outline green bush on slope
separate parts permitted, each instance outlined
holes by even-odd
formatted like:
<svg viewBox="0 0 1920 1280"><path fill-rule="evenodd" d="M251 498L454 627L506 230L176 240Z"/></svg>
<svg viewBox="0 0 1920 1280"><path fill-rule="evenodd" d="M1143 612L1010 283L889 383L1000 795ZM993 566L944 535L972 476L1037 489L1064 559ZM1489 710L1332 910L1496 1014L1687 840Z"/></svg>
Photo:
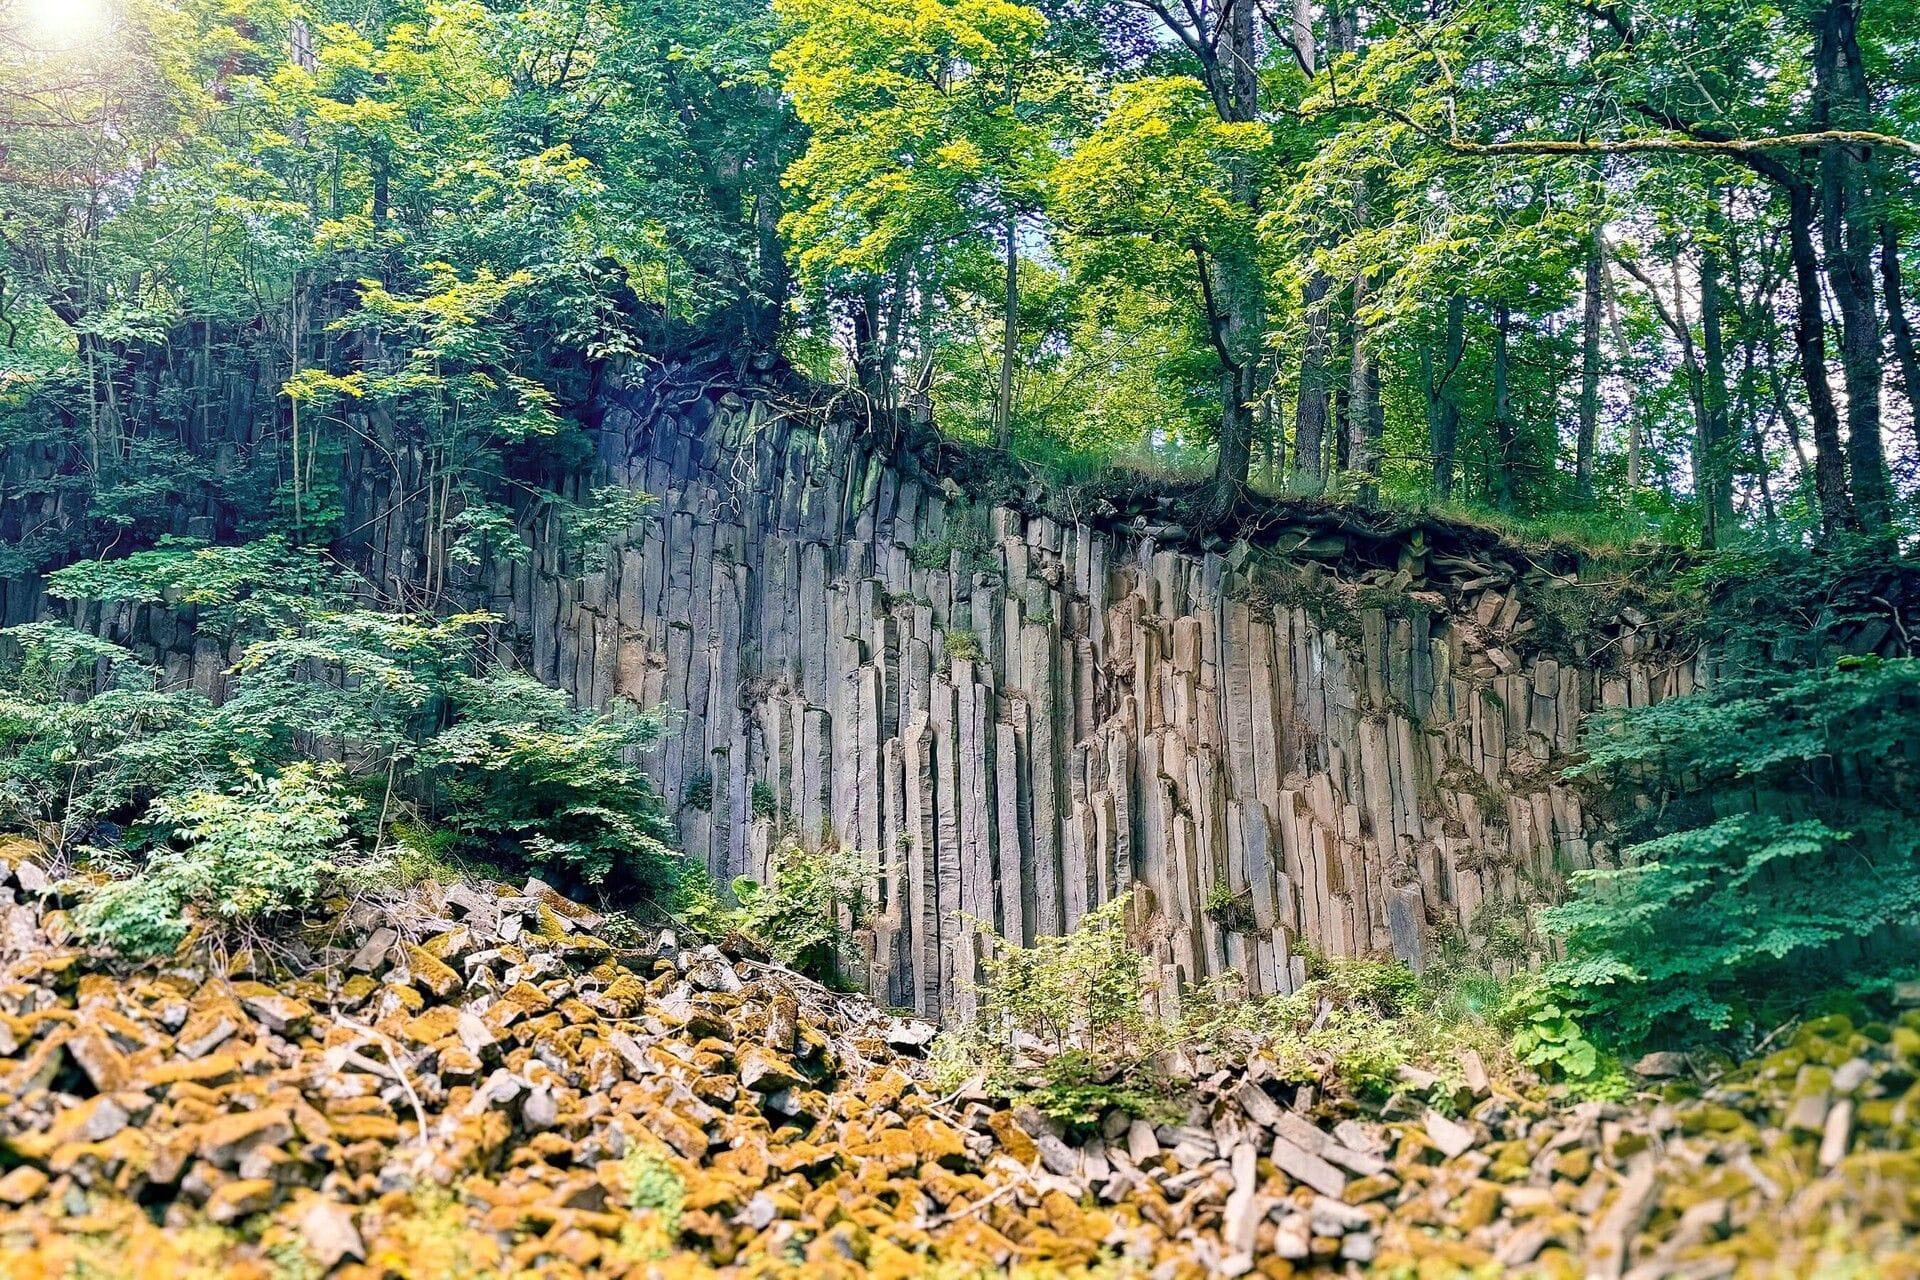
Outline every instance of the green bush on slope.
<svg viewBox="0 0 1920 1280"><path fill-rule="evenodd" d="M671 893L679 877L670 819L633 758L662 732L661 717L621 703L600 712L575 708L569 696L487 661L483 644L488 615L423 616L357 608L288 567L285 548L176 546L54 577L58 594L90 590L158 606L172 599L224 617L243 646L218 705L188 687L174 687L125 649L57 622L0 631L0 823L31 828L60 849L92 854L96 868L120 875L94 893L76 918L92 936L133 952L165 951L199 924L249 924L303 910L341 889L390 883L402 878L387 850L432 843L434 859L476 862L642 897Z"/></svg>
<svg viewBox="0 0 1920 1280"><path fill-rule="evenodd" d="M1749 1038L1841 989L1871 994L1911 973L1920 909L1920 669L1895 602L1913 599L1920 568L1882 543L1837 538L1825 546L1757 548L1712 558L1683 583L1699 616L1694 630L1720 672L1716 684L1686 697L1600 717L1589 727L1585 760L1569 772L1608 796L1626 835L1619 866L1575 875L1571 900L1542 914L1541 924L1564 943L1565 957L1548 975L1568 988L1594 1024L1625 1045L1665 1038Z"/></svg>

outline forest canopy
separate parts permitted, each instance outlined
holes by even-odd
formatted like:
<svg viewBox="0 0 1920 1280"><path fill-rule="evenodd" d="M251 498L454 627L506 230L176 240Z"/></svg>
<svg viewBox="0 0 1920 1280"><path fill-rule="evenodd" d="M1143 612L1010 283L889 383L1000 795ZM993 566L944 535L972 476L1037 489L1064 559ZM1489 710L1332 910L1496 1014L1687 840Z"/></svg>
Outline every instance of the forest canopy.
<svg viewBox="0 0 1920 1280"><path fill-rule="evenodd" d="M530 475L548 502L583 462L575 420L600 369L702 340L775 350L809 376L1043 464L1131 462L1212 477L1207 506L1220 516L1248 489L1470 506L1682 541L1909 527L1920 451L1920 374L1910 324L1920 169L1920 25L1906 0L1813 0L1759 7L1706 0L1445 0L1417 5L1211 0L932 0L906 8L870 0L427 0L21 0L0 15L0 447L59 458L54 474L20 478L70 517L5 530L8 574L57 566L89 546L149 546L194 507L239 512L229 534L325 541L341 533L338 456L354 432L422 459L426 579L499 547ZM252 446L217 462L195 447L239 421Z"/></svg>

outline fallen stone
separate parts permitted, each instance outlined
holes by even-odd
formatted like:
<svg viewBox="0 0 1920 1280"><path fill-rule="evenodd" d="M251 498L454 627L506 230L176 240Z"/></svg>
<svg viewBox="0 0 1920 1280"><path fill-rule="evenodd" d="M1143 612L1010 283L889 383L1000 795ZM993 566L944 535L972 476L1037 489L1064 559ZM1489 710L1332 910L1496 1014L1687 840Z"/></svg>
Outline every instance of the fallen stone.
<svg viewBox="0 0 1920 1280"><path fill-rule="evenodd" d="M1475 1140L1472 1131L1429 1108L1423 1119L1423 1127L1427 1137L1442 1154L1450 1158L1460 1156L1473 1147Z"/></svg>
<svg viewBox="0 0 1920 1280"><path fill-rule="evenodd" d="M1289 1177L1328 1197L1339 1199L1344 1195L1347 1182L1346 1176L1337 1168L1304 1149L1285 1136L1275 1134L1271 1154L1272 1163Z"/></svg>

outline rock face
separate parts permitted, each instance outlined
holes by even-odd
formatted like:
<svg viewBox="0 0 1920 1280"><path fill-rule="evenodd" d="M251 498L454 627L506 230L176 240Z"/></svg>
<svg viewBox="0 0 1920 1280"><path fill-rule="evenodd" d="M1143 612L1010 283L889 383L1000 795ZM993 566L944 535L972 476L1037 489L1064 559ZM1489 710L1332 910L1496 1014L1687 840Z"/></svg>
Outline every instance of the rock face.
<svg viewBox="0 0 1920 1280"><path fill-rule="evenodd" d="M1644 704L1693 687L1691 662L1670 659L1633 609L1583 619L1576 635L1535 608L1557 590L1584 608L1581 589L1475 531L1432 524L1403 528L1322 507L1283 509L1241 541L1205 549L1157 508L1104 507L1076 523L1035 513L1037 492L969 506L958 495L992 488L974 476L963 486L851 414L798 405L718 379L659 374L608 394L594 433L605 478L658 496L658 518L584 577L547 519L528 520L529 562L484 565L464 579L467 602L493 610L534 673L596 705L618 695L674 709L673 728L651 763L689 849L721 879L762 875L780 833L862 851L879 909L864 940L874 994L925 1014L965 1007L981 943L957 912L1021 941L1071 929L1088 910L1132 888L1166 991L1233 971L1255 992L1287 992L1302 980L1301 943L1335 957L1391 950L1418 965L1429 928L1524 921L1525 895L1604 855L1575 792L1558 781L1558 763L1595 707ZM148 617L91 612L85 620L129 639L177 672L213 683L227 656ZM415 546L400 515L360 519L356 556L376 583L410 580ZM381 510L378 491L349 485L349 512Z"/></svg>

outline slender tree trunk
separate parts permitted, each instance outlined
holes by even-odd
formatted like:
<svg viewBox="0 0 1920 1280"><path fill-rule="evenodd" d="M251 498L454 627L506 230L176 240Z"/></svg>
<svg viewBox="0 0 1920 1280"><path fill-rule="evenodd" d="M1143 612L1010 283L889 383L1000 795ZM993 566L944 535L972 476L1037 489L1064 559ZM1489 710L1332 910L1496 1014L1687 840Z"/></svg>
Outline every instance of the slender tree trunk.
<svg viewBox="0 0 1920 1280"><path fill-rule="evenodd" d="M1359 477L1358 499L1363 503L1372 503L1378 500L1378 480L1381 473L1380 441L1377 435L1379 388L1372 342L1363 315L1372 283L1364 271L1354 278L1351 291L1353 312L1347 425L1349 465ZM1356 226L1365 227L1368 216L1368 194L1363 181L1356 181L1354 188L1354 211Z"/></svg>
<svg viewBox="0 0 1920 1280"><path fill-rule="evenodd" d="M1604 221L1597 221L1591 233L1585 272L1582 321L1582 374L1575 462L1575 488L1579 498L1590 501L1594 494L1593 469L1598 427L1601 368L1602 275Z"/></svg>
<svg viewBox="0 0 1920 1280"><path fill-rule="evenodd" d="M758 178L752 194L756 245L755 276L755 295L750 304L748 322L750 336L762 346L771 346L778 337L791 280L787 260L778 226L783 206L779 177L781 165L769 162ZM772 86L759 90L760 106L772 116L776 109L779 94ZM776 143L773 150L776 160L780 151Z"/></svg>
<svg viewBox="0 0 1920 1280"><path fill-rule="evenodd" d="M1873 233L1866 181L1869 154L1852 147L1822 147L1819 164L1822 239L1828 280L1841 321L1841 364L1847 395L1847 455L1854 501L1861 526L1871 530L1883 528L1889 519L1892 496L1881 436L1882 344L1872 276ZM1829 0L1815 20L1814 67L1814 115L1816 128L1870 128L1857 36L1860 0Z"/></svg>
<svg viewBox="0 0 1920 1280"><path fill-rule="evenodd" d="M1316 270L1303 288L1303 311L1305 327L1296 404L1294 459L1293 473L1297 489L1316 493L1326 485L1325 442L1329 410L1329 379L1326 367L1330 349L1329 279ZM1312 0L1294 0L1291 27L1296 59L1310 80L1319 69L1318 47L1313 32Z"/></svg>
<svg viewBox="0 0 1920 1280"><path fill-rule="evenodd" d="M1920 443L1920 361L1917 357L1912 327L1906 312L1898 239L1892 225L1883 219L1879 226L1881 275L1884 304L1908 409L1911 429Z"/></svg>
<svg viewBox="0 0 1920 1280"><path fill-rule="evenodd" d="M1776 414L1787 433L1790 446L1794 453L1798 472L1803 488L1815 475L1817 468L1807 457L1805 440L1800 421L1793 411L1786 394L1785 382L1781 375L1776 326L1770 322L1765 327L1763 341L1766 357L1765 368L1769 392ZM1818 507L1817 494L1812 506Z"/></svg>
<svg viewBox="0 0 1920 1280"><path fill-rule="evenodd" d="M1681 349L1682 366L1686 379L1689 403L1694 424L1692 452L1692 466L1696 495L1703 504L1703 540L1708 547L1713 545L1713 526L1708 493L1712 487L1711 470L1707 456L1709 435L1703 377L1697 350L1692 337L1691 322L1684 308L1681 265L1676 251L1672 267L1671 311L1662 309L1663 320Z"/></svg>
<svg viewBox="0 0 1920 1280"><path fill-rule="evenodd" d="M1455 292L1449 299L1446 314L1444 367L1437 384L1429 393L1430 448L1433 494L1441 502L1452 500L1454 487L1455 452L1457 448L1460 411L1453 385L1464 354L1464 319L1466 300L1464 293Z"/></svg>
<svg viewBox="0 0 1920 1280"><path fill-rule="evenodd" d="M1709 546L1722 546L1735 530L1732 477L1734 450L1729 419L1729 402L1722 320L1721 250L1716 238L1723 228L1718 210L1719 191L1709 193L1713 202L1708 224L1709 234L1701 252L1700 275L1703 369L1702 459L1706 484L1702 494L1705 531Z"/></svg>
<svg viewBox="0 0 1920 1280"><path fill-rule="evenodd" d="M1815 491L1821 511L1822 527L1828 531L1853 526L1858 522L1847 477L1847 456L1841 436L1839 416L1827 375L1820 271L1812 236L1815 196L1812 186L1803 182L1789 188L1789 245L1794 268L1796 299L1795 345L1807 394L1814 446Z"/></svg>
<svg viewBox="0 0 1920 1280"><path fill-rule="evenodd" d="M1511 511L1515 504L1514 466L1515 434L1511 411L1509 372L1510 309L1505 302L1495 305L1495 343L1492 376L1494 407L1494 429L1496 448L1494 484L1495 503L1501 511Z"/></svg>
<svg viewBox="0 0 1920 1280"><path fill-rule="evenodd" d="M1626 465L1626 488L1630 497L1642 486L1642 458L1645 412L1636 404L1628 420L1628 435ZM1627 367L1630 351L1605 256L1603 254L1600 266L1600 281L1610 327L1613 333L1617 360L1624 371Z"/></svg>
<svg viewBox="0 0 1920 1280"><path fill-rule="evenodd" d="M1742 362L1736 385L1738 389L1736 420L1749 423L1750 429L1747 445L1751 452L1750 464L1761 500L1763 519L1770 533L1777 526L1777 512L1771 489L1770 466L1767 457L1762 413L1757 390L1757 372L1758 340L1757 326L1743 317L1741 346Z"/></svg>
<svg viewBox="0 0 1920 1280"><path fill-rule="evenodd" d="M1003 337L994 428L995 447L1004 451L1010 447L1011 439L1013 403L1013 380L1016 364L1019 321L1018 308L1018 271L1017 218L1010 213L1005 222L1005 298L1003 316Z"/></svg>

